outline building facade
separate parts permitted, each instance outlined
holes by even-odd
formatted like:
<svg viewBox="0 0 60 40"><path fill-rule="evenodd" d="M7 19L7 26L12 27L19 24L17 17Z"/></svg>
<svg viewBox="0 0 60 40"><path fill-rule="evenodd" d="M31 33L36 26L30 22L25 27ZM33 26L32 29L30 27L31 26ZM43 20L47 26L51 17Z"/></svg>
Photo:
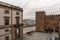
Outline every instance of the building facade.
<svg viewBox="0 0 60 40"><path fill-rule="evenodd" d="M41 31L44 30L42 31L50 30L55 32L59 32L59 27L60 23L59 25L60 17L60 15L46 15L46 12L44 11L39 11L37 12L36 13L36 31ZM41 12L42 12L42 13L41 14ZM41 17L41 15L42 15L42 16ZM43 30L41 30L41 29L42 29Z"/></svg>
<svg viewBox="0 0 60 40"><path fill-rule="evenodd" d="M43 11L39 11L41 12L36 12L36 31L44 31L45 19L44 20L45 16L45 12Z"/></svg>
<svg viewBox="0 0 60 40"><path fill-rule="evenodd" d="M19 29L17 28L16 24L18 25L19 24L19 25L23 23L23 9L19 7L13 5L7 4L8 3L0 2L0 38L1 40L15 40L16 37L18 33L21 36L23 35L23 30L22 27L19 26ZM17 33L17 30L20 31ZM16 27L15 26L16 26ZM17 34L16 33L17 33Z"/></svg>

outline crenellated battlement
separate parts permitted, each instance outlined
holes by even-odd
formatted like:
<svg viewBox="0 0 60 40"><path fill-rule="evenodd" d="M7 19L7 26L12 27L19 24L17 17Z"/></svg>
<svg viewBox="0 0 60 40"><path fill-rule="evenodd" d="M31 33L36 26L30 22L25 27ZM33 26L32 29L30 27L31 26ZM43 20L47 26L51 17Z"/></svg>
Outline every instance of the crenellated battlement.
<svg viewBox="0 0 60 40"><path fill-rule="evenodd" d="M43 12L40 11L36 13L36 25L37 23L36 27L36 31L46 31L44 29L48 30L47 29L53 30L55 27L55 31L57 31L58 33L59 29L58 30L59 26L60 16L60 14L48 15L46 15L46 12L42 11ZM42 13L42 17L41 15Z"/></svg>

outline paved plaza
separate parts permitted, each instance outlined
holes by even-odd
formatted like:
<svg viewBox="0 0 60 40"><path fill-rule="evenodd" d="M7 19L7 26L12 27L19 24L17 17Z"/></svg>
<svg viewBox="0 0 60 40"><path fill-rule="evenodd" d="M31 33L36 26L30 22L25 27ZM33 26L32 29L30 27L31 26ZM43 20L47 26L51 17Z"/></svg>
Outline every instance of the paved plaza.
<svg viewBox="0 0 60 40"><path fill-rule="evenodd" d="M24 37L23 35L24 39L25 40L55 40L55 37L58 37L58 33L44 33L38 32L34 32L30 35L31 34L25 34L30 31L34 31L35 29L35 27L29 27L27 28L23 28Z"/></svg>
<svg viewBox="0 0 60 40"><path fill-rule="evenodd" d="M58 37L58 34L57 33L53 33L49 34L50 33L43 33L37 32L35 33L31 34L33 35L25 34L24 35L24 40L55 40L55 37Z"/></svg>

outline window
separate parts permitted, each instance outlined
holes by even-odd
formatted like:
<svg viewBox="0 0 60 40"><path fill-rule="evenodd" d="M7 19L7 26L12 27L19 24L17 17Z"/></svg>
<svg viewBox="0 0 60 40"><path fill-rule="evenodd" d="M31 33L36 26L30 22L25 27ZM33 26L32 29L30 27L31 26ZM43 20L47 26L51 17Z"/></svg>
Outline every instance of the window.
<svg viewBox="0 0 60 40"><path fill-rule="evenodd" d="M9 10L5 10L5 13L8 14L9 14Z"/></svg>
<svg viewBox="0 0 60 40"><path fill-rule="evenodd" d="M9 30L10 29L6 29L5 32L8 32Z"/></svg>
<svg viewBox="0 0 60 40"><path fill-rule="evenodd" d="M19 12L16 12L16 15L19 15Z"/></svg>
<svg viewBox="0 0 60 40"><path fill-rule="evenodd" d="M5 25L9 25L9 17L4 17Z"/></svg>
<svg viewBox="0 0 60 40"><path fill-rule="evenodd" d="M19 25L19 17L16 17L16 24Z"/></svg>
<svg viewBox="0 0 60 40"><path fill-rule="evenodd" d="M9 40L9 36L7 36L6 35L5 40Z"/></svg>

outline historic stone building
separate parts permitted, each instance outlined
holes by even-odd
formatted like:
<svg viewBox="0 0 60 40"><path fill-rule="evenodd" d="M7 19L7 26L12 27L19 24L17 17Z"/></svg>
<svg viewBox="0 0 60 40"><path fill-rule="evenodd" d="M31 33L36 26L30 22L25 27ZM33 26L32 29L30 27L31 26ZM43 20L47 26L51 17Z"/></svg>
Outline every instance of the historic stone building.
<svg viewBox="0 0 60 40"><path fill-rule="evenodd" d="M44 31L44 29L43 29L45 25L45 18L44 20L45 16L45 12L43 11L38 11L40 12L36 12L36 31Z"/></svg>
<svg viewBox="0 0 60 40"><path fill-rule="evenodd" d="M17 6L12 5L2 2L0 2L0 40L15 40L17 38L22 38L23 36L23 31L22 27L23 21L23 9Z"/></svg>
<svg viewBox="0 0 60 40"><path fill-rule="evenodd" d="M46 15L46 12L44 11L37 11L36 14L36 31L42 31L49 30L53 30L54 32L58 32L59 31L59 27L60 23L59 25L60 15Z"/></svg>

